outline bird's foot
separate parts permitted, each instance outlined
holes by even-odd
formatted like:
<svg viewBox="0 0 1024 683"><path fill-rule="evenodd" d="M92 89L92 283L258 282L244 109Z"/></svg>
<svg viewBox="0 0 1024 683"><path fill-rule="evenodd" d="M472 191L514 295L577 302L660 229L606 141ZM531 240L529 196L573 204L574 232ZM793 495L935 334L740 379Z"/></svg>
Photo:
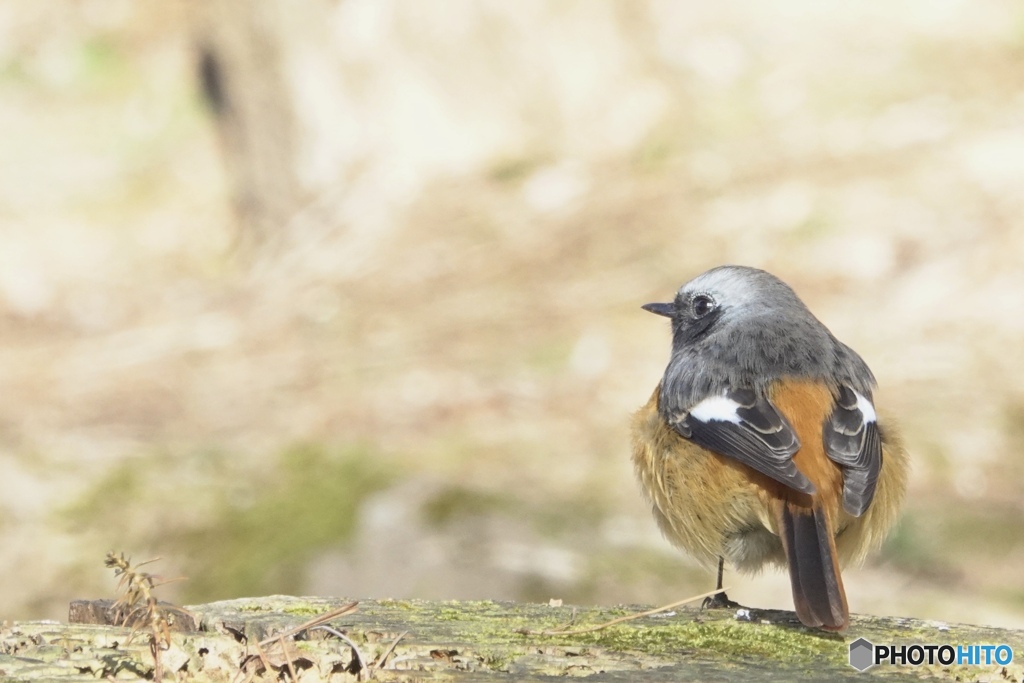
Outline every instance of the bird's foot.
<svg viewBox="0 0 1024 683"><path fill-rule="evenodd" d="M701 610L711 609L744 609L743 606L729 599L725 592L720 592L703 599Z"/></svg>

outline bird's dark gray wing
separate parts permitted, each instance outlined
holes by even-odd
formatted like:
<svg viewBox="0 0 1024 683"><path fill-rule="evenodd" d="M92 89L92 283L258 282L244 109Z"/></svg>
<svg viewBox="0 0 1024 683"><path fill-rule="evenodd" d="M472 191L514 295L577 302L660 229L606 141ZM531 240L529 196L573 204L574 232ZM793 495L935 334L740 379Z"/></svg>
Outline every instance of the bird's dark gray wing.
<svg viewBox="0 0 1024 683"><path fill-rule="evenodd" d="M859 516L867 509L873 498L882 462L881 440L874 408L869 397L865 397L846 385L841 385L834 409L823 425L823 439L827 456L842 467L844 484L843 499L844 509L852 515Z"/></svg>
<svg viewBox="0 0 1024 683"><path fill-rule="evenodd" d="M682 419L669 422L678 433L705 448L738 461L792 489L809 494L815 493L815 487L795 466L791 457L800 449L800 442L790 424L767 399L751 389L735 389L703 399L682 415Z"/></svg>

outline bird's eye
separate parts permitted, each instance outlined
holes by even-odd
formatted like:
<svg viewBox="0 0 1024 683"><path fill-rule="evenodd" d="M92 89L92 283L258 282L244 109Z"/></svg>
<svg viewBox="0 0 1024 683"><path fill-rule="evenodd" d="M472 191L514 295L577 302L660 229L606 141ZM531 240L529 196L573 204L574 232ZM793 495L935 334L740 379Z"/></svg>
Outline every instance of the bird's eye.
<svg viewBox="0 0 1024 683"><path fill-rule="evenodd" d="M701 294L694 297L692 301L692 308L695 316L698 318L704 317L716 308L716 301L711 297L705 294Z"/></svg>

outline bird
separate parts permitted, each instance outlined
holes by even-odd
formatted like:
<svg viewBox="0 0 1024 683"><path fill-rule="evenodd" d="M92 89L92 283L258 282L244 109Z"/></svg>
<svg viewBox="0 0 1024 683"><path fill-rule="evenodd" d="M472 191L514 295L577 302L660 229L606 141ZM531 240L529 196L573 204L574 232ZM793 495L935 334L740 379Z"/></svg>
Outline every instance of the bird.
<svg viewBox="0 0 1024 683"><path fill-rule="evenodd" d="M671 319L672 351L663 376L647 403L633 415L631 426L632 457L636 475L664 537L711 569L717 561L719 591L725 562L748 574L771 565L788 568L796 616L808 627L841 632L849 625L849 611L840 567L860 562L881 544L898 517L907 486L909 457L896 427L888 417L880 419L875 404L876 379L861 356L837 339L810 311L790 286L765 270L729 264L706 271L681 286L672 302L644 304L645 310ZM722 592L710 606L737 606Z"/></svg>

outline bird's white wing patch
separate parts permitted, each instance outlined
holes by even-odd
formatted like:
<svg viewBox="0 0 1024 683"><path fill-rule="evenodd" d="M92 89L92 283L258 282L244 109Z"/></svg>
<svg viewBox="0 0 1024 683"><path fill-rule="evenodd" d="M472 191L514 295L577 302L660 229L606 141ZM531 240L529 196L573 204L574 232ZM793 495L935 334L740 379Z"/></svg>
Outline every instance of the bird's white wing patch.
<svg viewBox="0 0 1024 683"><path fill-rule="evenodd" d="M719 395L705 398L694 406L689 412L690 417L705 423L713 420L730 422L736 424L742 422L736 410L741 407L739 403L725 396Z"/></svg>
<svg viewBox="0 0 1024 683"><path fill-rule="evenodd" d="M877 422L877 417L873 405L870 400L869 400L858 392L854 391L857 401L857 407L862 414L864 423Z"/></svg>

